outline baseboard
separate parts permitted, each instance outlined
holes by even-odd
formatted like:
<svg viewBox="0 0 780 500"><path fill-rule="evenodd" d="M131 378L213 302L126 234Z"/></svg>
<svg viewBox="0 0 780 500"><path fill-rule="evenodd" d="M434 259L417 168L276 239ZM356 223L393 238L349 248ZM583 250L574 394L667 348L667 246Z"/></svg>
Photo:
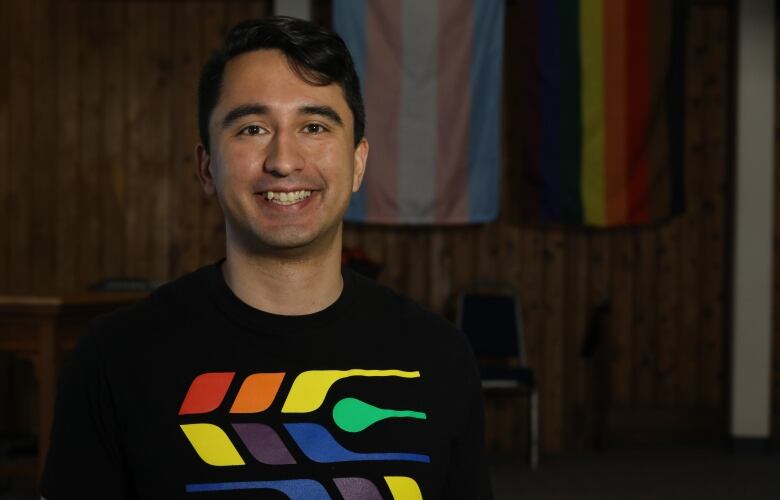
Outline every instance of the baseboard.
<svg viewBox="0 0 780 500"><path fill-rule="evenodd" d="M740 455L761 455L767 453L770 449L770 438L756 437L736 437L732 436L731 441L731 449L733 453Z"/></svg>
<svg viewBox="0 0 780 500"><path fill-rule="evenodd" d="M607 413L603 432L606 443L619 443L714 442L721 441L726 435L725 419L722 411L718 408L696 407L660 408L618 408L611 408Z"/></svg>

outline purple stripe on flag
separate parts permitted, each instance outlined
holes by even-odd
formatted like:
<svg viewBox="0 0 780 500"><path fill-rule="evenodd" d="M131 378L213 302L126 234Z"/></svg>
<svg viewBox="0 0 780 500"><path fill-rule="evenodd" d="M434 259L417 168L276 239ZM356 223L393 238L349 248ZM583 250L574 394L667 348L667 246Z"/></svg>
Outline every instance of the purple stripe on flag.
<svg viewBox="0 0 780 500"><path fill-rule="evenodd" d="M464 196L468 189L469 136L471 117L470 102L471 92L470 83L471 53L473 38L472 0L440 0L438 20L439 31L438 50L438 123L436 173L436 197L437 203L435 215L437 222L468 222L468 198Z"/></svg>
<svg viewBox="0 0 780 500"><path fill-rule="evenodd" d="M507 56L517 67L517 83L518 89L512 102L507 104L512 111L509 118L508 137L518 172L519 183L516 202L521 215L532 220L539 218L539 186L541 182L538 170L539 146L539 111L538 68L541 63L538 56L539 29L536 0L531 0L513 6L522 13L518 17L517 25L507 34L507 38L514 38L517 42L509 42L508 47L517 47L515 52ZM516 128L511 124L518 123Z"/></svg>
<svg viewBox="0 0 780 500"><path fill-rule="evenodd" d="M402 3L395 0L375 0L368 2L366 16L366 93L367 137L371 146L364 182L366 193L366 213L368 221L391 223L398 220L398 206L399 126L401 103L401 80L402 62L400 58Z"/></svg>
<svg viewBox="0 0 780 500"><path fill-rule="evenodd" d="M541 144L539 153L540 171L542 183L540 200L542 204L540 208L542 220L550 222L561 221L561 198L560 137L561 128L560 123L561 110L560 105L561 78L560 57L560 18L557 1L537 0L537 6L539 18L539 84Z"/></svg>

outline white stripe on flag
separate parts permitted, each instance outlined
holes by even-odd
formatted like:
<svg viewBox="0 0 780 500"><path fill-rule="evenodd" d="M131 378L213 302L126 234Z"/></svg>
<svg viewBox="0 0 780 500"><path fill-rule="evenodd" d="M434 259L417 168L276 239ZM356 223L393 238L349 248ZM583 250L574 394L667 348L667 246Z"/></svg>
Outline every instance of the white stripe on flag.
<svg viewBox="0 0 780 500"><path fill-rule="evenodd" d="M435 206L437 110L437 60L438 18L437 1L404 0L402 14L402 63L400 129L399 190L399 218L406 221L434 222Z"/></svg>
<svg viewBox="0 0 780 500"><path fill-rule="evenodd" d="M274 15L281 15L293 17L305 20L311 20L311 0L277 0L273 2L274 8Z"/></svg>

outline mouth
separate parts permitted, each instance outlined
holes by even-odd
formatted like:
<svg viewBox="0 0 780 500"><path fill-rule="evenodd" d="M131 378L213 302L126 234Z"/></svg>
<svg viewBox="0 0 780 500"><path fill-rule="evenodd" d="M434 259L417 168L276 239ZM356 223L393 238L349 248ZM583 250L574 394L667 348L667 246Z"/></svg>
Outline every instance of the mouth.
<svg viewBox="0 0 780 500"><path fill-rule="evenodd" d="M266 191L259 193L262 198L273 204L286 206L287 205L293 205L301 202L310 197L313 192L310 190L300 190L296 191Z"/></svg>

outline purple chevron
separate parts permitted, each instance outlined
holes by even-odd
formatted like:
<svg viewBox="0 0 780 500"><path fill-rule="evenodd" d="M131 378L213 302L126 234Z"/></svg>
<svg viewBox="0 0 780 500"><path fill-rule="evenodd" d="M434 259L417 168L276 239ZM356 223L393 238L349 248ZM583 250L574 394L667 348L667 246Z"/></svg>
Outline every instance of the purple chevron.
<svg viewBox="0 0 780 500"><path fill-rule="evenodd" d="M381 495L372 481L364 478L356 477L346 477L344 478L334 478L335 483L344 500L382 500Z"/></svg>
<svg viewBox="0 0 780 500"><path fill-rule="evenodd" d="M233 427L254 458L259 462L270 465L280 465L295 464L296 462L275 430L271 427L265 424L255 423L235 423Z"/></svg>

